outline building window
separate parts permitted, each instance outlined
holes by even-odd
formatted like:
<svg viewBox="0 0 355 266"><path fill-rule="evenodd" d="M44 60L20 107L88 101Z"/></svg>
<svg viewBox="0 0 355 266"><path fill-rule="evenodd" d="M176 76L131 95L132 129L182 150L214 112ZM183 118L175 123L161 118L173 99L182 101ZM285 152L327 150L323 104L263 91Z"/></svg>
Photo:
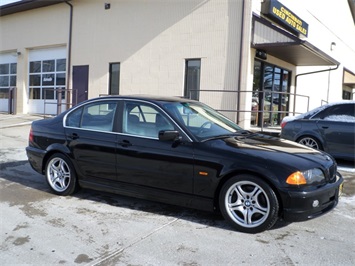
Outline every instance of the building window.
<svg viewBox="0 0 355 266"><path fill-rule="evenodd" d="M351 100L351 98L352 100L351 95L352 97L351 92L344 90L343 91L343 99L346 100Z"/></svg>
<svg viewBox="0 0 355 266"><path fill-rule="evenodd" d="M61 89L65 89L66 81L66 59L52 59L54 60L31 61L29 65L29 99L56 99L56 90ZM62 98L65 98L65 92L62 93Z"/></svg>
<svg viewBox="0 0 355 266"><path fill-rule="evenodd" d="M0 99L7 99L9 96L9 89L16 86L17 65L17 63L8 63L6 64L0 64Z"/></svg>
<svg viewBox="0 0 355 266"><path fill-rule="evenodd" d="M184 96L191 99L198 100L199 100L200 88L200 78L201 64L201 60L199 59L187 59L185 63L185 81Z"/></svg>
<svg viewBox="0 0 355 266"><path fill-rule="evenodd" d="M112 95L118 95L119 93L120 74L120 63L110 63L109 70L109 94Z"/></svg>

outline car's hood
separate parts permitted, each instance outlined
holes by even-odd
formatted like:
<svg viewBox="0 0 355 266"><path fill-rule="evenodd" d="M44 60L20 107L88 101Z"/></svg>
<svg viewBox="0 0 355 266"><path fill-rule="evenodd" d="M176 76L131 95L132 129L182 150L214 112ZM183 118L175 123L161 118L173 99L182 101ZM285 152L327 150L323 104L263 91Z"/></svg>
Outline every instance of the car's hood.
<svg viewBox="0 0 355 266"><path fill-rule="evenodd" d="M297 165L299 163L304 164L306 162L320 163L325 166L333 163L333 159L325 153L294 142L263 134L251 134L244 136L235 136L222 139L225 144L223 149L231 151L238 150L239 153L248 154L255 157L260 157L266 160L275 160L282 161L289 164L293 164ZM215 145L211 143L213 147ZM223 148L219 145L220 148Z"/></svg>

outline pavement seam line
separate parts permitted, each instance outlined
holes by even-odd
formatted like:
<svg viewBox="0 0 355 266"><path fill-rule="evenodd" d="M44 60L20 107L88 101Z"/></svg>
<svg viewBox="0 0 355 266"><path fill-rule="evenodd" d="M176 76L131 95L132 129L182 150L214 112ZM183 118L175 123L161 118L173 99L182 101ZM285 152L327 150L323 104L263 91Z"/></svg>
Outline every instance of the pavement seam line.
<svg viewBox="0 0 355 266"><path fill-rule="evenodd" d="M119 254L120 254L129 248L141 242L152 235L170 225L174 223L180 219L182 217L179 217L157 228L145 235L139 238L128 245L120 249L113 252L107 256L106 256L91 264L91 263L87 265L94 266L99 265L104 262L108 260L113 258Z"/></svg>
<svg viewBox="0 0 355 266"><path fill-rule="evenodd" d="M29 122L24 122L16 124L1 126L0 125L0 129L2 129L14 127L27 125L32 124L32 121L27 121ZM35 119L34 121L36 121Z"/></svg>

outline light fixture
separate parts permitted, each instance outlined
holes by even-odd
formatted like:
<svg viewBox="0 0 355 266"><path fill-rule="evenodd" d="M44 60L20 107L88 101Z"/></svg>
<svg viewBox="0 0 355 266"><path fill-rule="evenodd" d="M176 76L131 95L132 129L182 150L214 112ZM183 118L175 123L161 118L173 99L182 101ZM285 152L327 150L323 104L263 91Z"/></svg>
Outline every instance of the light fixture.
<svg viewBox="0 0 355 266"><path fill-rule="evenodd" d="M330 50L333 51L334 51L336 47L336 43L335 42L331 42L331 45Z"/></svg>
<svg viewBox="0 0 355 266"><path fill-rule="evenodd" d="M261 60L265 60L267 59L267 55L266 51L262 50L258 50L260 49L256 50L256 55L254 55L258 58L263 59Z"/></svg>
<svg viewBox="0 0 355 266"><path fill-rule="evenodd" d="M16 51L10 54L13 55L11 56L17 57L21 56L21 52L20 51Z"/></svg>

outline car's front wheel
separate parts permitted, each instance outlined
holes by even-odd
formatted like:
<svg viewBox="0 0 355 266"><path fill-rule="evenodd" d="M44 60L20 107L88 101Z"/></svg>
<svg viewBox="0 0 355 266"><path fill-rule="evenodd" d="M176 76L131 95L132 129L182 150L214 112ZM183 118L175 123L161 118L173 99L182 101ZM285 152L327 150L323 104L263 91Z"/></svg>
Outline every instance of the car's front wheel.
<svg viewBox="0 0 355 266"><path fill-rule="evenodd" d="M269 185L258 177L251 175L239 175L231 178L222 187L219 198L220 209L224 218L228 221L239 231L249 233L257 233L271 228L275 224L278 219L279 203L274 191Z"/></svg>
<svg viewBox="0 0 355 266"><path fill-rule="evenodd" d="M57 153L50 157L46 164L45 173L47 182L54 193L60 195L69 195L75 192L77 185L76 174L73 165L69 159L65 155Z"/></svg>

